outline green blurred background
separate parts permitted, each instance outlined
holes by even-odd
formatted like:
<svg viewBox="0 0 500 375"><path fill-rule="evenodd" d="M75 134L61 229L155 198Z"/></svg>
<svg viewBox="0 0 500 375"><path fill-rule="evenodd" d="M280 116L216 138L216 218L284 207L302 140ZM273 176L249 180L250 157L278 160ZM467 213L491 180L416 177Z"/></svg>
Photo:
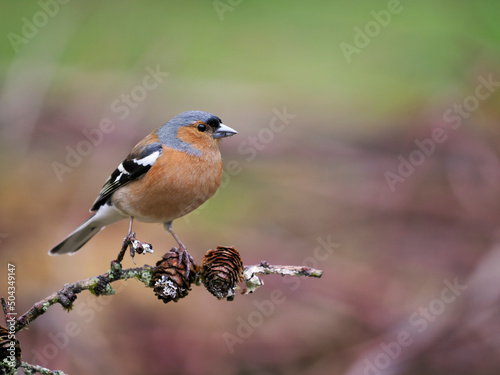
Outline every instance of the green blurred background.
<svg viewBox="0 0 500 375"><path fill-rule="evenodd" d="M235 245L248 265L264 259L273 264L311 264L326 271L322 279L286 279L268 275L266 285L250 296L237 295L234 302L219 301L197 286L185 300L165 305L133 279L119 285L115 296L98 298L82 292L70 314L57 305L18 335L23 349L23 360L74 374L498 374L500 345L500 248L497 222L500 213L499 110L500 99L495 82L500 81L500 3L493 1L321 1L124 1L118 2L41 0L20 2L3 1L0 7L0 190L0 265L4 276L9 262L16 264L18 313L68 283L105 272L117 253L129 225L125 221L105 229L73 257L49 257L46 252L88 217L87 211L111 171L143 136L182 111L197 109L215 113L240 134L220 143L226 169L230 161L239 168L227 175L218 194L196 212L176 221L173 227L199 262L205 251L218 245ZM155 254L137 258L138 264L152 264L175 244L159 225L135 223L137 237L154 245ZM437 128L445 132L447 140L437 144L402 181L389 185L386 172L396 173L418 148L416 142L431 138ZM112 125L89 149L86 136L109 119ZM158 82L150 91L140 87L150 71L160 71ZM78 150L82 155L68 166L67 153ZM446 115L459 113L456 130ZM6 295L7 279L0 279L0 294ZM284 296L276 304L271 297L276 290ZM410 339L396 344L403 331ZM290 117L276 120L276 114L286 112ZM321 243L335 243L326 251ZM228 334L238 340L228 345ZM265 315L258 307L269 306ZM64 173L54 171L65 164Z"/></svg>

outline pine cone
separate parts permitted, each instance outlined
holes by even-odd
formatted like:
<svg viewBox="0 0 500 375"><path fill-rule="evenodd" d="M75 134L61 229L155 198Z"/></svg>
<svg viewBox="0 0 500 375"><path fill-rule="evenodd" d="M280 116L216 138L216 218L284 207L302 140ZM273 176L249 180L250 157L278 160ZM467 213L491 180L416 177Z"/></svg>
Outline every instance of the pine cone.
<svg viewBox="0 0 500 375"><path fill-rule="evenodd" d="M175 251L171 251L162 256L162 260L157 262L153 270L152 275L151 285L157 297L165 303L172 301L176 302L180 299L185 297L191 289L191 283L195 282L198 277L199 270L197 266L192 262L189 277L186 277L187 266L185 258L179 265L179 254Z"/></svg>
<svg viewBox="0 0 500 375"><path fill-rule="evenodd" d="M202 263L202 270L201 275L204 285L209 292L219 299L225 298L228 300L233 300L237 283L242 280L243 268L243 264L240 256L237 250L233 247L226 247L218 246L216 250L209 250L205 256Z"/></svg>
<svg viewBox="0 0 500 375"><path fill-rule="evenodd" d="M14 362L12 360L14 358L16 367L19 367L21 364L21 350L19 341L11 336L9 339L10 333L8 329L0 325L0 362L7 358L10 363Z"/></svg>

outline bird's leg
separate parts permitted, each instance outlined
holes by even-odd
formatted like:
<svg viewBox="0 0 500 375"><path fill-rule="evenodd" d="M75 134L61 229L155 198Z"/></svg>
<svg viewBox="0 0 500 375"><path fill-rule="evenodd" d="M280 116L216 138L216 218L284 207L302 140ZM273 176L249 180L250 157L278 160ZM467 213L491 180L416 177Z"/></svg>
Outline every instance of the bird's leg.
<svg viewBox="0 0 500 375"><path fill-rule="evenodd" d="M135 232L132 232L133 217L130 217L129 231L126 237L124 238L122 246L122 254L129 245L130 249L130 255L132 258L134 265L135 261L134 257L136 253L140 254L149 253L153 253L152 245L148 243L143 243L136 239Z"/></svg>
<svg viewBox="0 0 500 375"><path fill-rule="evenodd" d="M172 229L172 222L168 222L164 224L165 229L172 235L179 246L178 248L174 248L179 255L179 263L180 265L185 258L186 268L186 278L189 278L190 270L192 264L196 265L194 259L191 255L187 250L186 246L184 245L180 239Z"/></svg>

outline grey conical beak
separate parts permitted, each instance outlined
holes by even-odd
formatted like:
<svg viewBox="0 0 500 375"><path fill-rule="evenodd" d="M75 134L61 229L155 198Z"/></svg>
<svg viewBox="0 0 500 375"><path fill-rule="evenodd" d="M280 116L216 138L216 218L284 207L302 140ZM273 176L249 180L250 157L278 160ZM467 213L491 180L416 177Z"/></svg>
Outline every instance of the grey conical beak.
<svg viewBox="0 0 500 375"><path fill-rule="evenodd" d="M238 132L230 127L221 123L219 128L213 133L213 138L222 138L231 136L237 134Z"/></svg>

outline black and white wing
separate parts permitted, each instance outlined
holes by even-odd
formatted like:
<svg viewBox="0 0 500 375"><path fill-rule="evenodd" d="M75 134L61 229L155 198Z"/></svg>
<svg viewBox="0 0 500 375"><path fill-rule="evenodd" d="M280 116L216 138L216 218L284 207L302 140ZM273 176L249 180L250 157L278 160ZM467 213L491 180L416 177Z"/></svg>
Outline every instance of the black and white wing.
<svg viewBox="0 0 500 375"><path fill-rule="evenodd" d="M112 173L103 186L90 211L97 211L115 191L126 184L143 176L152 166L161 154L162 152L162 144L158 142L135 148L127 157Z"/></svg>

